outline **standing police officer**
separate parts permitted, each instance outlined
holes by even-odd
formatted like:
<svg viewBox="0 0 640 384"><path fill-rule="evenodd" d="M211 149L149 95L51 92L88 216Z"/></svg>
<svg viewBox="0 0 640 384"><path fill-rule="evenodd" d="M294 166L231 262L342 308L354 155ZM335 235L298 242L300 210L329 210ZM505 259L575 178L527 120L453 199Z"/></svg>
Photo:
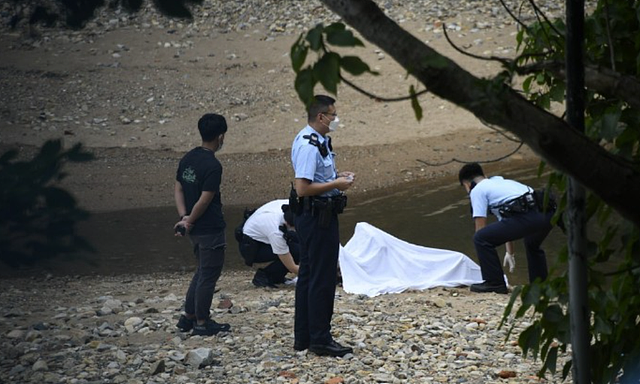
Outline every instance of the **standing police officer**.
<svg viewBox="0 0 640 384"><path fill-rule="evenodd" d="M507 243L507 253L504 260L504 266L508 265L513 269L515 262L510 242L524 237L530 282L536 279L545 280L548 273L545 253L540 246L552 229L551 220L555 210L554 203L550 204L547 210L543 209L541 200L532 188L518 182L497 176L486 178L479 163L470 163L463 166L459 172L459 181L470 197L475 227L474 244L481 268L484 283L471 285L470 290L474 292L508 293L503 276L503 272L496 249L497 246ZM490 210L499 220L487 226L487 215Z"/></svg>
<svg viewBox="0 0 640 384"><path fill-rule="evenodd" d="M308 125L298 133L292 144L292 163L295 174L295 189L289 206L297 212L295 222L300 241L300 259L298 281L296 287L295 304L294 349L298 351L308 349L317 355L342 356L353 352L352 348L343 346L334 340L330 332L337 278L337 266L339 250L339 228L337 215L343 211L347 198L341 193L352 186L355 175L351 172L337 173L328 133L335 130L339 123L333 98L318 94L308 109Z"/></svg>

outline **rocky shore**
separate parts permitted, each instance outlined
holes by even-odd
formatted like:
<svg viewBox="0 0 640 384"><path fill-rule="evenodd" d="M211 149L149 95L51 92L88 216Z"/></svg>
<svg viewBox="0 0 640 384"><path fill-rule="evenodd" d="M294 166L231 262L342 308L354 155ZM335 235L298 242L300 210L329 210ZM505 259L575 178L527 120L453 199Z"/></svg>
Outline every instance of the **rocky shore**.
<svg viewBox="0 0 640 384"><path fill-rule="evenodd" d="M291 176L288 148L295 134L304 124L304 114L294 91L288 51L299 34L319 22L328 23L339 20L317 0L281 1L208 0L194 8L194 22L170 20L159 14L149 3L138 14L104 10L80 32L21 25L12 30L5 27L15 10L13 1L0 3L0 148L27 147L27 153L50 138L60 138L68 145L81 141L96 153L97 161L70 167L66 185L88 210L99 211L172 205L172 186L176 163L182 152L198 144L195 122L202 113L214 111L227 115L231 127L220 157L225 169L222 194L225 204L252 205L285 195ZM214 318L232 325L232 333L206 338L189 336L175 329L190 274L42 277L0 280L0 383L138 384L237 383L539 383L535 375L543 363L523 357L515 339L526 323L499 325L509 296L470 293L467 288L437 289L371 298L348 294L338 287L333 332L338 341L354 346L354 354L341 359L321 357L293 350L293 287L259 289L251 286L251 271L224 271L214 298ZM340 89L339 106L344 125L334 136L340 167L358 173L358 184L349 193L358 193L455 174L459 163L433 167L417 160L443 164L454 158L472 161L499 158L518 146L511 139L487 128L463 110L427 94L423 99L425 118L417 122L408 104L374 103L349 89ZM396 21L473 72L490 77L498 67L459 55L444 41L442 28L445 23L460 46L478 55L514 55L516 24L496 2L467 0L382 0L377 3ZM374 46L357 53L383 75L358 81L371 91L395 96L408 92L406 72ZM562 15L558 1L547 0L535 2L550 17ZM532 162L536 158L526 149L505 161ZM522 9L522 20L531 21L536 17L527 9ZM506 2L516 10L521 3ZM516 328L507 340L510 325ZM561 382L557 375L548 381Z"/></svg>
<svg viewBox="0 0 640 384"><path fill-rule="evenodd" d="M336 292L336 309L333 319L333 334L339 341L354 346L354 353L341 358L318 357L310 353L293 351L293 312L294 288L266 289L252 287L250 272L223 272L214 301L213 318L232 325L232 332L211 337L192 337L175 329L190 274L178 274L105 277L56 277L0 280L0 383L66 383L73 384L114 383L137 384L182 383L448 383L539 383L535 375L543 363L523 356L515 338L526 323L499 325L509 295L471 293L467 288L439 289L373 297L347 294L339 287ZM507 340L506 333L513 324L515 331ZM560 382L560 377L546 377L550 382Z"/></svg>

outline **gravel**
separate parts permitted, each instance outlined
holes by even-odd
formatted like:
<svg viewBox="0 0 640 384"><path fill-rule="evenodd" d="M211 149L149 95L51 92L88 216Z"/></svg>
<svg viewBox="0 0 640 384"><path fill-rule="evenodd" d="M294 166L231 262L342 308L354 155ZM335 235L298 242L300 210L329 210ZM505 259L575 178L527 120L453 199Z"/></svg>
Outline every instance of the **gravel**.
<svg viewBox="0 0 640 384"><path fill-rule="evenodd" d="M354 347L354 353L341 358L319 357L305 351L293 351L294 288L289 286L273 289L254 288L251 284L251 271L224 272L218 285L219 291L214 297L213 316L217 321L231 323L231 332L210 337L193 337L174 328L181 311L182 299L190 278L189 274L171 274L131 276L55 277L0 280L0 382L10 383L250 383L538 383L535 375L543 363L524 357L515 342L517 335L527 324L508 321L504 327L499 326L508 295L470 293L467 288L444 288L374 297L348 294L338 287L332 332L337 340ZM508 329L514 325L514 333L507 338ZM564 362L568 356L560 355L559 361ZM559 382L559 377L547 377Z"/></svg>

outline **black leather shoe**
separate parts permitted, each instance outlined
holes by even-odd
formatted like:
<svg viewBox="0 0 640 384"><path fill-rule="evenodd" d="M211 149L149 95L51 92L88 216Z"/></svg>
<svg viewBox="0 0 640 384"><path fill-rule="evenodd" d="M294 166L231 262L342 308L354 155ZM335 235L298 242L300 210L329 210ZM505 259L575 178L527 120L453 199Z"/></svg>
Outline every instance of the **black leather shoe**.
<svg viewBox="0 0 640 384"><path fill-rule="evenodd" d="M295 341L293 347L295 351L301 351L305 350L309 348L309 342L301 342Z"/></svg>
<svg viewBox="0 0 640 384"><path fill-rule="evenodd" d="M353 349L350 347L346 347L341 345L333 339L330 343L326 344L311 344L309 347L309 351L314 353L319 356L325 356L342 357L349 353L353 353Z"/></svg>
<svg viewBox="0 0 640 384"><path fill-rule="evenodd" d="M272 288L277 287L272 283L270 282L268 277L266 273L265 273L263 269L258 269L256 272L252 281L252 284L257 287L268 287Z"/></svg>
<svg viewBox="0 0 640 384"><path fill-rule="evenodd" d="M480 284L472 284L469 289L473 292L482 293L491 293L508 294L508 289L504 284L484 282Z"/></svg>

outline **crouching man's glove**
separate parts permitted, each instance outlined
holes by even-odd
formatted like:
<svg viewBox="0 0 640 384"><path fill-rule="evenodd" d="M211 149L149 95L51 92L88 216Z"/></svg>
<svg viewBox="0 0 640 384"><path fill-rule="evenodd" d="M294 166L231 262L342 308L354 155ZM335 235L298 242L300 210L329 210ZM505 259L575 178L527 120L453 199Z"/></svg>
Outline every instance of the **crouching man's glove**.
<svg viewBox="0 0 640 384"><path fill-rule="evenodd" d="M503 266L505 267L509 266L509 272L513 274L515 267L516 264L515 259L515 255L510 253L506 252L504 257Z"/></svg>

